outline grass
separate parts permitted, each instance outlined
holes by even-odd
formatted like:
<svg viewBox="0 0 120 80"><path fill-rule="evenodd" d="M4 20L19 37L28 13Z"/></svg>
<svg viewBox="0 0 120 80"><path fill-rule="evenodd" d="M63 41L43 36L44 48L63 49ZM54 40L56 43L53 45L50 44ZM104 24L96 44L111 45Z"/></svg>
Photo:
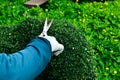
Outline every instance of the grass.
<svg viewBox="0 0 120 80"><path fill-rule="evenodd" d="M29 8L24 7L23 3L27 0L19 1L15 0L17 1L10 1L12 2L5 1L1 1L0 4L0 9L1 7L0 14L0 25L14 25L18 24L23 21L27 18L29 17L36 18L43 18L47 17L50 19L54 18L57 19L61 19L59 20L65 19L70 23L71 23L82 30L86 35L87 38L92 46L94 50L94 57L96 57L97 64L96 65L96 70L98 75L98 79L101 80L119 80L120 74L119 75L120 71L120 54L119 56L120 50L120 26L120 8L119 4L120 2L117 0L113 1L97 2L96 1L90 2L84 2L80 3L71 1L64 0L58 1L60 0L49 0L48 4L45 5L45 6Z"/></svg>

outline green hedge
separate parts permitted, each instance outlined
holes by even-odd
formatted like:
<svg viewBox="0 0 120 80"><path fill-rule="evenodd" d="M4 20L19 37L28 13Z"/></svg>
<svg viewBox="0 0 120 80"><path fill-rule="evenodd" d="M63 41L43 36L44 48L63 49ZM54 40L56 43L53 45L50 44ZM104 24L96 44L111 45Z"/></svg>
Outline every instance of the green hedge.
<svg viewBox="0 0 120 80"><path fill-rule="evenodd" d="M48 34L53 35L57 38L59 42L64 44L65 48L64 52L60 55L61 56L55 57L53 56L51 61L48 65L44 72L38 77L37 76L36 80L44 79L43 80L81 80L93 80L97 78L96 76L94 64L95 62L93 55L93 52L89 43L86 39L85 36L80 29L75 28L75 27L64 20L61 21L55 20L48 33ZM43 26L44 20L32 19L28 19L16 26L2 26L1 25L0 30L2 30L0 33L0 52L12 53L24 48L27 43L36 36L40 34L41 31Z"/></svg>

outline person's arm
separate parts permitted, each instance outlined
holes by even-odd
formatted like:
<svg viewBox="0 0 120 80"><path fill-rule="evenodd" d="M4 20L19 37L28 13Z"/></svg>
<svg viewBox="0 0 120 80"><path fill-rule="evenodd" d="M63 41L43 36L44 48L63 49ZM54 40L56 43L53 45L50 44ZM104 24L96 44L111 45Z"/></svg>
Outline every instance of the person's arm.
<svg viewBox="0 0 120 80"><path fill-rule="evenodd" d="M37 37L31 41L26 47L25 49L21 50L18 52L8 55L4 53L2 54L0 54L0 80L32 80L36 77L44 70L51 58L51 46L48 40L47 40L43 38L39 38Z"/></svg>

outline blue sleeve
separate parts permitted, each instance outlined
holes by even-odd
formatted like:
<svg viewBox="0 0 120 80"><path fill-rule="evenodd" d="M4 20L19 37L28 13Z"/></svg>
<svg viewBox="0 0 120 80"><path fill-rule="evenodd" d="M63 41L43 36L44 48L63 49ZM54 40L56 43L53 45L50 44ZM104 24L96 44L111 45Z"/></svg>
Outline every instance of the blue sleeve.
<svg viewBox="0 0 120 80"><path fill-rule="evenodd" d="M21 50L18 52L8 55L4 53L0 54L0 80L32 80L36 77L44 70L51 58L51 47L49 41L45 40L47 39L41 38L36 37L36 38L31 41L26 47L25 49Z"/></svg>

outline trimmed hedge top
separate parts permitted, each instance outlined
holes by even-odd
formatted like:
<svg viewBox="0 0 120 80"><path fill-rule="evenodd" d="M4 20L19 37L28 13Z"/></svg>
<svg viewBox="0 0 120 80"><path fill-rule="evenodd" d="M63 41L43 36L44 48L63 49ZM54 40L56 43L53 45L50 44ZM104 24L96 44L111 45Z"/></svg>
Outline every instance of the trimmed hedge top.
<svg viewBox="0 0 120 80"><path fill-rule="evenodd" d="M97 78L96 75L94 65L95 67L94 63L95 61L93 57L93 53L91 48L89 44L81 30L68 23L64 20L62 21L54 20L53 24L50 29L48 33L49 35L54 36L55 36L60 43L64 44L65 49L64 52L57 57L52 57L51 61L48 65L44 72L39 76L35 79L38 80L42 79L45 80L93 80ZM44 20L32 19L26 19L25 21L20 24L16 26L1 26L0 29L1 30L0 33L0 52L12 53L24 48L30 41L32 39L36 36L40 34L42 30L44 22Z"/></svg>

